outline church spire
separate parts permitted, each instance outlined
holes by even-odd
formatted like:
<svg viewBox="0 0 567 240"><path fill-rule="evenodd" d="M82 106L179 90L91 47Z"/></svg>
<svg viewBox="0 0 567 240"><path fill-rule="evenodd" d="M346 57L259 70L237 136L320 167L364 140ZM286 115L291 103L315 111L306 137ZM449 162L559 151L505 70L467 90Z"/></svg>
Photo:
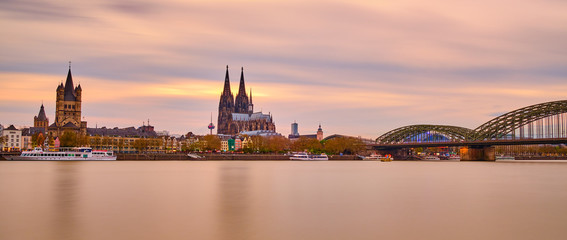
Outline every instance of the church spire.
<svg viewBox="0 0 567 240"><path fill-rule="evenodd" d="M226 67L225 81L224 84L223 94L227 93L231 93L230 84L228 68L228 64Z"/></svg>
<svg viewBox="0 0 567 240"><path fill-rule="evenodd" d="M247 113L248 111L249 100L245 89L245 85L243 71L243 66L241 69L241 73L239 89L238 93L235 99L235 113Z"/></svg>
<svg viewBox="0 0 567 240"><path fill-rule="evenodd" d="M37 115L38 120L42 121L46 121L47 119L45 112L43 103L42 102L38 116Z"/></svg>
<svg viewBox="0 0 567 240"><path fill-rule="evenodd" d="M239 89L238 95L242 95L246 96L245 85L243 71L243 66L241 69L241 73Z"/></svg>
<svg viewBox="0 0 567 240"><path fill-rule="evenodd" d="M72 76L71 71L71 62L69 62L69 68L67 78L65 83L64 92L64 100L67 101L76 101L76 97L74 89Z"/></svg>
<svg viewBox="0 0 567 240"><path fill-rule="evenodd" d="M252 89L250 89L249 103L248 106L248 113L251 114L253 113L253 109L252 94Z"/></svg>

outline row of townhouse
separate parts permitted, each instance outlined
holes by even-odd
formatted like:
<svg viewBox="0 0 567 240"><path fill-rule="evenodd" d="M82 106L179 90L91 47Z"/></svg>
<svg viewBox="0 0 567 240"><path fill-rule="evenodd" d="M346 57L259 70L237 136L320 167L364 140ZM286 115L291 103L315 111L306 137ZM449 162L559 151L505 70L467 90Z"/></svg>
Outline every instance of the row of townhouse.
<svg viewBox="0 0 567 240"><path fill-rule="evenodd" d="M248 147L252 142L251 137L247 136L248 137L236 137L232 138L224 139L221 138L221 151L227 152L228 151L239 151L243 149Z"/></svg>
<svg viewBox="0 0 567 240"><path fill-rule="evenodd" d="M82 141L77 143L78 145L91 147L96 150L110 150L122 153L151 152L164 152L166 153L187 150L189 146L200 140L198 136L188 134L187 136L178 137L166 136L145 137L131 136L86 136ZM36 132L29 128L18 129L11 125L5 129L0 123L0 151L22 151L31 150L35 147L32 141L32 137ZM43 145L52 149L56 149L60 147L60 142L58 138L52 139L47 137Z"/></svg>

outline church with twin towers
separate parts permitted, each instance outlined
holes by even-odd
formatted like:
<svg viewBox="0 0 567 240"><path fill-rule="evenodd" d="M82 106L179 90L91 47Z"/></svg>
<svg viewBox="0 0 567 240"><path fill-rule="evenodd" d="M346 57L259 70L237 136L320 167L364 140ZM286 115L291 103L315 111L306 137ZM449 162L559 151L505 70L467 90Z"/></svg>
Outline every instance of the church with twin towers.
<svg viewBox="0 0 567 240"><path fill-rule="evenodd" d="M264 130L275 131L275 124L271 114L265 114L261 112L254 112L254 106L252 100L252 92L250 89L250 96L248 96L245 85L243 69L242 67L241 72L239 90L235 99L231 91L228 67L227 65L223 91L221 94L219 103L218 116L217 134L232 135L244 132Z"/></svg>

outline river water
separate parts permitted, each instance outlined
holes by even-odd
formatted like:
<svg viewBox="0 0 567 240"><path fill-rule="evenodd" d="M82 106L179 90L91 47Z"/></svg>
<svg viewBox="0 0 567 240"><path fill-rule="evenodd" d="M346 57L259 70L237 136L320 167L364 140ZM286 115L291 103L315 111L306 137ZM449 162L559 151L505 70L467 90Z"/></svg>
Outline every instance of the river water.
<svg viewBox="0 0 567 240"><path fill-rule="evenodd" d="M134 161L99 162L20 162L0 161L0 239L85 239L277 239L490 239L567 239L567 162L386 162L342 161L309 162L271 161L162 161L156 162Z"/></svg>

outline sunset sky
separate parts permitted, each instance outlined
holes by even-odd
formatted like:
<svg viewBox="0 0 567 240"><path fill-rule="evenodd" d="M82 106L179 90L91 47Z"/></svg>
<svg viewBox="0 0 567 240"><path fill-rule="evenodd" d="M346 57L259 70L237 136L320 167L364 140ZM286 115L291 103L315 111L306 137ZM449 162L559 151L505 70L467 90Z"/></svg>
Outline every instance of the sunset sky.
<svg viewBox="0 0 567 240"><path fill-rule="evenodd" d="M334 133L374 138L392 129L412 124L441 124L474 128L499 115L525 106L551 101L567 99L567 1L553 0L521 1L506 0L448 1L309 1L259 1L107 0L83 1L2 0L0 11L0 85L0 125L30 126L43 101L50 123L54 121L56 88L65 79L70 61L75 84L81 83L83 91L82 113L89 127L137 127L147 120L158 130L167 130L175 134L207 134L211 113L216 126L218 103L223 86L225 66L229 64L232 89L236 96L241 66L244 70L247 89L252 88L255 110L273 114L278 133L290 134L290 124L297 120L300 134L314 134L320 122L326 135Z"/></svg>

